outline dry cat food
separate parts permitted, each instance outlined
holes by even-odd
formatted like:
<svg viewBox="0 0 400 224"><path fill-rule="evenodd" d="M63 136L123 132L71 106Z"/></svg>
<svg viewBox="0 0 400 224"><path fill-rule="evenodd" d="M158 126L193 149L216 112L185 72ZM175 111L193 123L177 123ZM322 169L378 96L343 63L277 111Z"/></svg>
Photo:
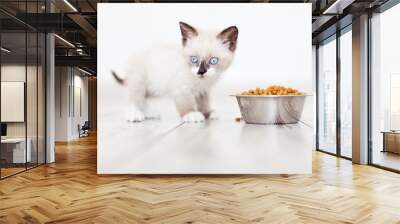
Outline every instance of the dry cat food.
<svg viewBox="0 0 400 224"><path fill-rule="evenodd" d="M241 95L284 95L303 95L303 93L296 89L291 88L287 88L283 86L275 85L271 85L273 86L270 86L265 89L259 88L251 89L247 91L241 93Z"/></svg>

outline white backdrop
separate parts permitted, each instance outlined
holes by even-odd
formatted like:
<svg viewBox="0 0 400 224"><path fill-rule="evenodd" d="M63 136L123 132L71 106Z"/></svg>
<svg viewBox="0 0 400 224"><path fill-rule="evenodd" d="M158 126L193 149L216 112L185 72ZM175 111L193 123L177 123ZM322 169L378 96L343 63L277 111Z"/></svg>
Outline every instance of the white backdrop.
<svg viewBox="0 0 400 224"><path fill-rule="evenodd" d="M112 138L109 130L124 130L123 115L123 109L127 101L128 91L116 83L109 71L115 70L120 76L124 76L128 61L133 54L151 46L166 43L172 43L181 44L179 21L185 22L193 26L208 29L222 29L235 24L239 30L238 42L235 59L233 63L213 89L211 100L213 106L222 120L231 120L240 115L237 104L234 98L227 96L230 94L239 93L250 88L261 87L277 84L296 88L307 93L312 93L313 89L312 84L311 56L312 52L311 41L311 4L215 4L203 4L98 4L98 129L99 171L105 173L120 173L124 169L110 168L115 164L103 163L101 158L110 158L106 145L118 146L122 143L111 144ZM179 118L172 102L168 101L160 101L155 103L162 106L162 118L164 122ZM313 124L313 100L310 96L306 103L302 119L305 123ZM137 173L131 168L126 168L126 173Z"/></svg>

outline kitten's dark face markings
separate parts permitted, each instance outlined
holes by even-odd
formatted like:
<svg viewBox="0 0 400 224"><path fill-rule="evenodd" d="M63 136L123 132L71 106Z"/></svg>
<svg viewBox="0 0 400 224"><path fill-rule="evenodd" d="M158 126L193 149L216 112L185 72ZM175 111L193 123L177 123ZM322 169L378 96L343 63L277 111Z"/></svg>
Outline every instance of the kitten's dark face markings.
<svg viewBox="0 0 400 224"><path fill-rule="evenodd" d="M238 33L238 29L236 26L232 26L225 29L220 33L216 36L222 41L223 44L227 44L230 51L234 52L236 48L237 44Z"/></svg>
<svg viewBox="0 0 400 224"><path fill-rule="evenodd" d="M209 59L202 60L197 58L199 57L196 56L191 56L191 63L192 63L194 67L198 68L196 74L201 78L203 78L205 73L207 72L210 67L216 65L218 62L218 58L214 57L210 57Z"/></svg>
<svg viewBox="0 0 400 224"><path fill-rule="evenodd" d="M208 67L208 63L207 65L204 60L202 61L201 61L198 72L196 73L201 77L203 77L205 73L206 73L209 66Z"/></svg>
<svg viewBox="0 0 400 224"><path fill-rule="evenodd" d="M238 30L236 26L232 26L225 29L218 34L210 33L211 35L215 35L213 40L213 36L205 37L202 30L198 31L193 27L188 24L183 22L179 22L182 39L182 43L185 52L184 56L187 58L187 62L191 69L192 74L200 78L211 76L219 74L227 68L231 62L233 54L236 50L238 34Z"/></svg>
<svg viewBox="0 0 400 224"><path fill-rule="evenodd" d="M182 44L185 46L187 42L187 40L194 37L198 35L198 33L195 28L194 28L188 24L183 22L179 22L182 38Z"/></svg>

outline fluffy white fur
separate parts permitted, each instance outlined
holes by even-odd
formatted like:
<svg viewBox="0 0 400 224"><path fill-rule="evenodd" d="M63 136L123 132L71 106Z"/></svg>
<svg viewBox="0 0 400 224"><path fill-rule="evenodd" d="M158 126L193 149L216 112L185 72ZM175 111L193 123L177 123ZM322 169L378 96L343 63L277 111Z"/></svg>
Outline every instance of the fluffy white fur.
<svg viewBox="0 0 400 224"><path fill-rule="evenodd" d="M146 108L147 98L152 97L166 96L170 97L175 101L177 109L181 116L184 122L201 122L208 118L214 117L210 108L208 94L214 83L219 79L221 75L230 65L234 57L234 50L230 49L231 43L229 38L233 38L230 33L218 37L221 31L203 30L198 30L184 23L181 23L182 39L183 37L182 45L174 46L156 46L132 58L127 71L127 76L123 83L129 88L130 96L129 95L130 104L127 114L127 121L139 122L156 115L147 113ZM196 56L200 61L208 62L210 57L216 57L219 59L218 64L214 65L208 64L208 70L203 74L199 75L200 64L194 64L191 60L191 56ZM189 31L184 29L189 27ZM237 37L237 28L235 27Z"/></svg>

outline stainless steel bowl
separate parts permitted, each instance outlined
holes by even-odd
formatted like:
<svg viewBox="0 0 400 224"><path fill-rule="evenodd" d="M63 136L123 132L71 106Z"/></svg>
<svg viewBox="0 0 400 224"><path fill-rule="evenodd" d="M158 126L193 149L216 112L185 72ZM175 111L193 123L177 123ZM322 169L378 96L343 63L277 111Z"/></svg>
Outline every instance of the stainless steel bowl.
<svg viewBox="0 0 400 224"><path fill-rule="evenodd" d="M302 114L305 99L307 95L280 95L260 96L256 96L234 95L237 99L240 109L243 118L246 123L255 124L289 124L298 122Z"/></svg>

